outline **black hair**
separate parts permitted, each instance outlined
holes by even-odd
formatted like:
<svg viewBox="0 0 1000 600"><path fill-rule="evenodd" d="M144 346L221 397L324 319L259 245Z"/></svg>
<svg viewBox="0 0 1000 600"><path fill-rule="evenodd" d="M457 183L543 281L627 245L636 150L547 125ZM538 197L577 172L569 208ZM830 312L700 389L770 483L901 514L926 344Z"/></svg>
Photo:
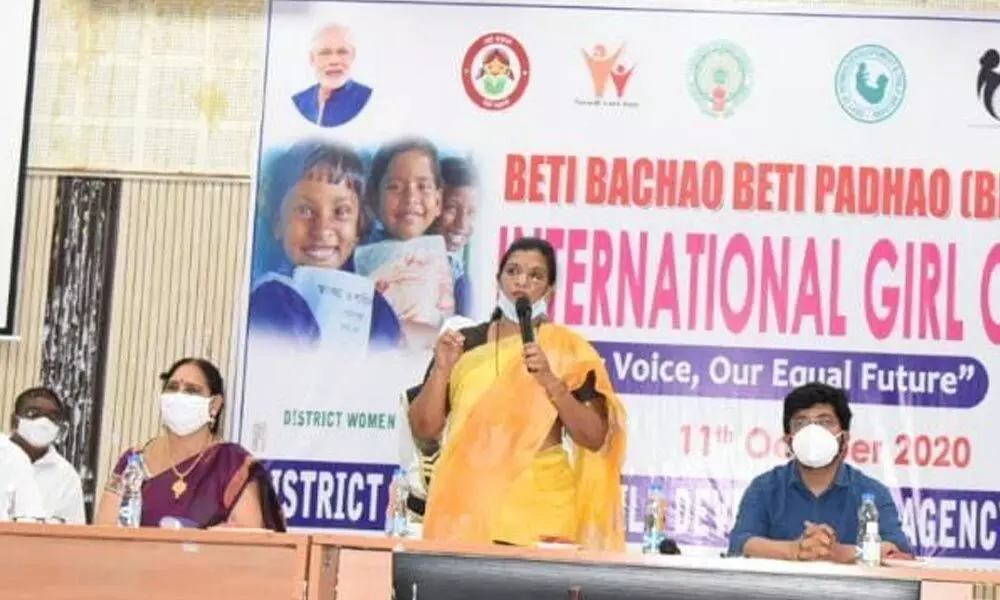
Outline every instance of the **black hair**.
<svg viewBox="0 0 1000 600"><path fill-rule="evenodd" d="M359 155L351 148L324 141L306 141L296 145L289 150L286 157L291 162L288 166L294 169L289 173L294 177L285 177L275 185L279 196L275 205L275 210L271 216L272 222L276 225L280 223L286 196L302 180L313 175L315 169L327 168L331 171L328 183L335 184L342 183L356 194L358 201L359 218L358 223L358 235L363 237L367 228L367 221L364 208L365 189L364 165Z"/></svg>
<svg viewBox="0 0 1000 600"><path fill-rule="evenodd" d="M815 382L800 386L791 391L784 399L783 418L783 428L785 434L789 434L791 430L791 422L794 416L801 411L820 404L828 405L832 407L841 427L845 432L850 429L852 414L848 404L849 402L848 395L845 390L822 383Z"/></svg>
<svg viewBox="0 0 1000 600"><path fill-rule="evenodd" d="M441 189L443 184L442 174L438 150L430 141L420 138L404 138L380 147L372 159L366 188L365 203L370 218L376 219L380 218L380 209L382 182L389 170L391 163L398 155L411 151L417 151L426 155L430 160L433 171L433 177L436 188Z"/></svg>
<svg viewBox="0 0 1000 600"><path fill-rule="evenodd" d="M175 362L164 372L160 374L159 378L165 385L177 370L183 366L188 365L196 366L201 372L207 383L209 394L212 396L220 396L224 399L224 380L218 368L212 363L205 359L194 357L185 357ZM218 433L222 418L222 409L214 421L209 430L214 434Z"/></svg>
<svg viewBox="0 0 1000 600"><path fill-rule="evenodd" d="M501 258L496 276L498 280L511 256L516 252L535 251L541 253L547 265L548 283L550 286L556 283L557 269L556 258L554 249L550 243L542 238L534 237L522 237L511 243Z"/></svg>
<svg viewBox="0 0 1000 600"><path fill-rule="evenodd" d="M14 404L14 414L17 415L23 410L24 406L29 400L40 397L48 399L56 405L61 419L66 417L65 406L59 396L53 389L43 386L36 386L22 391L16 398Z"/></svg>
<svg viewBox="0 0 1000 600"><path fill-rule="evenodd" d="M498 282L507 263L512 255L517 252L532 251L540 252L546 262L549 287L556 283L557 266L554 248L548 241L537 237L522 237L511 243L501 258L496 275ZM491 316L491 321L497 320L503 315L498 307Z"/></svg>
<svg viewBox="0 0 1000 600"><path fill-rule="evenodd" d="M468 160L457 157L450 157L440 160L440 168L443 186L449 188L468 187L476 184L476 174L471 164Z"/></svg>

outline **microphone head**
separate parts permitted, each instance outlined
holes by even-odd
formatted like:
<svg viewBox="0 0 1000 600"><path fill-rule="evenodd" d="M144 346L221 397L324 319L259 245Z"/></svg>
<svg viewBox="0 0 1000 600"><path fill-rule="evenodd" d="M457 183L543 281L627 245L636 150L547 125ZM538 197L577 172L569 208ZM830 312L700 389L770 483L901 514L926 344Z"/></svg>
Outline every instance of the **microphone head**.
<svg viewBox="0 0 1000 600"><path fill-rule="evenodd" d="M532 311L532 302L527 296L518 296L515 302L515 306L516 312L519 318L528 318L530 319Z"/></svg>

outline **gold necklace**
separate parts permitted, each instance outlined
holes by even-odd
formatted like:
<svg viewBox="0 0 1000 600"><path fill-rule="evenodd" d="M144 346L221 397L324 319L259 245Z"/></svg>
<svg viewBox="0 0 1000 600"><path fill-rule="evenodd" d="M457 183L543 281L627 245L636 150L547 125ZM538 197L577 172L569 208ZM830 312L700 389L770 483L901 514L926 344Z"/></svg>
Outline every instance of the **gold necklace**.
<svg viewBox="0 0 1000 600"><path fill-rule="evenodd" d="M171 486L176 501L184 494L187 489L186 477L195 469L202 457L211 444L206 444L200 451L190 467L184 472L179 471L176 467L177 463L173 458L169 440L168 438L167 443L168 455L172 463L170 467L171 470L177 478Z"/></svg>

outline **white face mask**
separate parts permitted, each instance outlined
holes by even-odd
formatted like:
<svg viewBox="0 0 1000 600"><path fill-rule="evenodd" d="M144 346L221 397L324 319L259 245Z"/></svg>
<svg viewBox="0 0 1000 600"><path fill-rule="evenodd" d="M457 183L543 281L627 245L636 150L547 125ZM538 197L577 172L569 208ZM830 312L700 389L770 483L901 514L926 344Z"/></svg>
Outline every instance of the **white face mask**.
<svg viewBox="0 0 1000 600"><path fill-rule="evenodd" d="M806 467L815 468L822 468L831 464L838 454L840 450L839 438L825 428L815 423L810 423L797 432L792 439L792 450L796 460Z"/></svg>
<svg viewBox="0 0 1000 600"><path fill-rule="evenodd" d="M60 430L59 426L47 417L42 417L31 419L23 418L19 417L16 431L18 435L31 446L35 448L41 449L49 447L55 440Z"/></svg>
<svg viewBox="0 0 1000 600"><path fill-rule="evenodd" d="M511 321L518 322L518 317L515 302L508 298L506 294L501 292L498 299L498 307L505 318ZM532 321L541 316L547 315L548 304L547 299L544 297L532 304Z"/></svg>
<svg viewBox="0 0 1000 600"><path fill-rule="evenodd" d="M171 431L179 436L186 436L192 434L211 420L210 410L211 398L192 394L167 392L161 395L161 414L164 425Z"/></svg>

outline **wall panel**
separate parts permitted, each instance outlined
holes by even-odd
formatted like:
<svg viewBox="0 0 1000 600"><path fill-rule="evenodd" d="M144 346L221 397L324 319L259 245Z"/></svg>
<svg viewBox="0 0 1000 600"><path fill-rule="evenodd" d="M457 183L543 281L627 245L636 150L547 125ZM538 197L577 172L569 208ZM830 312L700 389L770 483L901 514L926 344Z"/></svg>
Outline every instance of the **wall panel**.
<svg viewBox="0 0 1000 600"><path fill-rule="evenodd" d="M250 174L253 166L260 109L265 38L266 0L43 0L41 11L30 158L32 166L119 171L175 173ZM902 10L909 8L991 12L1000 10L999 0L745 0L749 3L812 7L849 6Z"/></svg>
<svg viewBox="0 0 1000 600"><path fill-rule="evenodd" d="M87 514L92 514L99 443L99 424L102 416L109 312L113 295L113 262L116 256L117 221L122 180L118 178L66 175L58 177L58 189L53 232L50 244L51 254L46 307L41 380L60 395L66 406L69 426L61 446L62 453L81 475Z"/></svg>
<svg viewBox="0 0 1000 600"><path fill-rule="evenodd" d="M123 186L113 304L111 312L104 419L102 423L99 480L103 478L125 447L143 443L159 432L158 375L180 356L201 356L214 361L222 370L230 390L234 375L233 327L241 321L234 307L243 292L244 258L250 202L250 185L245 180L176 178L128 178Z"/></svg>
<svg viewBox="0 0 1000 600"><path fill-rule="evenodd" d="M19 294L16 319L16 331L19 339L0 341L0 419L0 430L6 431L13 408L13 401L17 393L24 388L41 383L40 370L42 361L43 329L50 254L50 238L53 230L56 202L57 176L45 173L30 173L25 190L26 209L24 213Z"/></svg>

